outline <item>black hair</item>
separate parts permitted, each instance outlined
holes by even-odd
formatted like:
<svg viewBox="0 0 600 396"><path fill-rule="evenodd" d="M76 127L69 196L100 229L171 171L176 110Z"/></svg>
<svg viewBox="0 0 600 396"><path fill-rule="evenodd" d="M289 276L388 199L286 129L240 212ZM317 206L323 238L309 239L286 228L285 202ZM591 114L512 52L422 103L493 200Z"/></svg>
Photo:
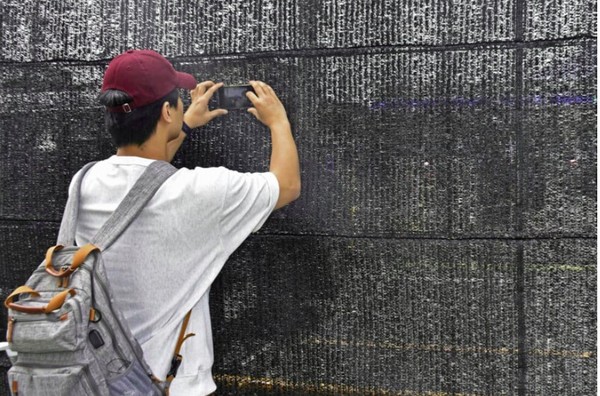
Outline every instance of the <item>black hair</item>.
<svg viewBox="0 0 600 396"><path fill-rule="evenodd" d="M164 102L168 102L172 107L177 107L179 96L179 90L175 89L167 95L154 102L139 108L133 109L129 113L113 112L105 110L105 130L111 134L113 141L117 147L127 146L132 144L141 145L154 133L161 114L161 110ZM124 92L119 90L106 90L100 94L98 99L102 105L109 107L119 106L131 101L131 96Z"/></svg>

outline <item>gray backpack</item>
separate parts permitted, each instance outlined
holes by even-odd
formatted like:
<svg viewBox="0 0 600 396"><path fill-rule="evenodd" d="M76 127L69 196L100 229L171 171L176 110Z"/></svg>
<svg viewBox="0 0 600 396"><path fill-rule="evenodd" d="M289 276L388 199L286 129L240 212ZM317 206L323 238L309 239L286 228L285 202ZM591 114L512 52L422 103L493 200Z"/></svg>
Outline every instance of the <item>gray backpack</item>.
<svg viewBox="0 0 600 396"><path fill-rule="evenodd" d="M5 301L8 312L7 340L11 350L18 353L8 373L8 383L12 396L55 395L168 395L168 388L181 361L179 353L189 318L188 314L181 329L168 378L162 380L155 378L144 360L141 347L133 336L122 314L116 309L101 254L113 243L136 217L166 179L177 170L171 165L162 161L154 161L145 171L109 219L87 245L81 247L75 246L75 233L81 184L84 174L94 163L87 164L74 182L75 188L67 203L61 225L57 245L48 249L45 260L37 267L24 286L17 288Z"/></svg>

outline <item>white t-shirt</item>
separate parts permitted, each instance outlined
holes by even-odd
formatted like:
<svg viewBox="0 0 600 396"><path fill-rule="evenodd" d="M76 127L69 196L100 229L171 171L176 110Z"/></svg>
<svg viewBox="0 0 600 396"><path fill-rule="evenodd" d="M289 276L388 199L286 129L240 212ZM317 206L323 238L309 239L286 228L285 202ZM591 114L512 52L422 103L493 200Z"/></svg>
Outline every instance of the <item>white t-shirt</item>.
<svg viewBox="0 0 600 396"><path fill-rule="evenodd" d="M213 349L208 297L211 285L228 258L250 234L262 226L274 208L279 196L278 181L273 173L240 173L220 167L210 168L180 169L163 184L138 217L113 245L103 253L107 274L119 308L123 313L134 335L141 344L145 358L156 376L162 379L166 377L183 319L189 310L193 309L187 332L197 334L184 342L182 350L183 362L171 387L171 396L207 395L217 389L212 377ZM113 156L92 167L83 179L76 240L80 247L88 242L105 222L152 160L136 157Z"/></svg>

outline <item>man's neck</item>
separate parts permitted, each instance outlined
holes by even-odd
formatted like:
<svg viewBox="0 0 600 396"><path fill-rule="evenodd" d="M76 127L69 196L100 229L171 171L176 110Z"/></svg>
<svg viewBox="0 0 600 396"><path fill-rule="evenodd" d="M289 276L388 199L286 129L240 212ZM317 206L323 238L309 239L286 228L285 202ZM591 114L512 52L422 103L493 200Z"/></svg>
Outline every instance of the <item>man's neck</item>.
<svg viewBox="0 0 600 396"><path fill-rule="evenodd" d="M150 159L168 161L167 147L162 134L154 133L150 138L141 145L133 144L125 146L119 147L116 154L118 156L133 156Z"/></svg>
<svg viewBox="0 0 600 396"><path fill-rule="evenodd" d="M167 161L167 157L165 152L161 153L160 150L153 150L135 145L125 146L118 148L116 155L119 156L132 156L150 159Z"/></svg>

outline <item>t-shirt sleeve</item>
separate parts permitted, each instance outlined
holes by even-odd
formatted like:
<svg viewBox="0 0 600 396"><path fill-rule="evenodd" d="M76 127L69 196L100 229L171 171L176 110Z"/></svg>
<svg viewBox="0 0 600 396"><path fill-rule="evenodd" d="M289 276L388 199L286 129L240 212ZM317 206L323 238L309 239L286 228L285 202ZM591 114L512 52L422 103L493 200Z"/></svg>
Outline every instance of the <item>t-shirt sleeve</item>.
<svg viewBox="0 0 600 396"><path fill-rule="evenodd" d="M251 233L260 229L274 209L279 196L279 185L276 177L272 172L260 173L242 173L234 171L227 171L227 187L222 207L221 228L221 236L225 244L235 250L247 237Z"/></svg>
<svg viewBox="0 0 600 396"><path fill-rule="evenodd" d="M75 187L75 181L79 175L82 171L81 168L72 178L69 185L68 192L68 194L69 198L72 194L73 195Z"/></svg>

